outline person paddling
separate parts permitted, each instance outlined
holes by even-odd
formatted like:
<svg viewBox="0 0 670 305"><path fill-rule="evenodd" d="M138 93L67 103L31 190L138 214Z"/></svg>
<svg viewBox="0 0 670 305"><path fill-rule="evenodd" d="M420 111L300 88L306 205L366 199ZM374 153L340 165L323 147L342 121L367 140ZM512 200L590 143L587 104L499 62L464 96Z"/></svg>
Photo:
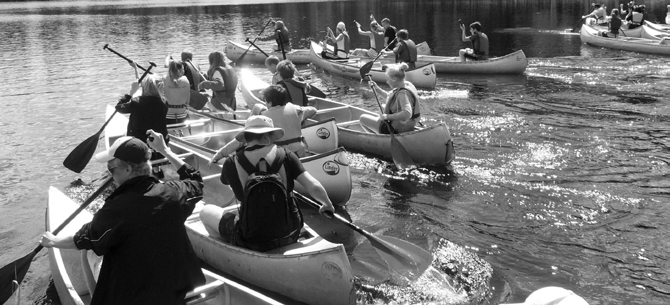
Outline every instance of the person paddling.
<svg viewBox="0 0 670 305"><path fill-rule="evenodd" d="M410 69L415 69L415 63L417 60L417 49L416 45L413 41L408 38L408 31L405 29L400 29L397 34L397 39L398 43L392 51L395 55L396 63L406 63Z"/></svg>
<svg viewBox="0 0 670 305"><path fill-rule="evenodd" d="M374 116L366 114L361 115L359 120L362 126L368 131L380 134L400 133L413 130L415 126L420 120L420 104L417 90L413 84L405 80L405 71L409 68L405 62L398 64L390 64L386 70L386 82L394 89L388 92L380 88L374 81L370 81L373 89L383 97L387 97L383 113L379 116Z"/></svg>
<svg viewBox="0 0 670 305"><path fill-rule="evenodd" d="M281 52L283 47L283 51L288 52L292 50L292 46L291 44L289 31L285 25L283 21L275 21L275 29L272 35L267 36L258 38L258 40L264 41L269 40L275 40L277 45L274 51L277 52Z"/></svg>
<svg viewBox="0 0 670 305"><path fill-rule="evenodd" d="M321 204L320 213L333 212L334 208L323 186L310 174L306 171L297 156L292 152L274 143L285 134L283 129L274 126L272 119L261 115L249 117L245 124L244 130L235 135L236 140L246 144L234 156L225 160L222 168L221 181L224 185L230 185L237 200L241 202L239 209L233 209L228 212L214 204L207 204L200 213L200 219L210 235L237 246L260 252L264 252L296 242L303 226L302 214L293 196L293 188L296 181L306 188L307 192ZM272 186L265 184L256 177L263 178L268 183L272 182Z"/></svg>
<svg viewBox="0 0 670 305"><path fill-rule="evenodd" d="M372 20L370 24L370 31L364 31L359 23L355 21L357 28L359 34L368 37L370 42L370 48L366 50L364 49L356 49L353 54L359 56L366 56L370 58L375 58L384 48L384 40L383 31L379 31L380 26L378 24L375 20Z"/></svg>
<svg viewBox="0 0 670 305"><path fill-rule="evenodd" d="M91 222L84 225L75 233L54 235L46 231L40 241L41 245L48 248L54 247L63 249L92 250L98 255L103 256L101 269L92 296L90 305L111 304L184 304L185 294L194 288L205 283L205 279L183 223L194 209L196 201L186 199L202 196L204 184L200 173L182 160L166 146L162 134L148 129L148 146L142 140L128 136L117 139L109 149L94 156L97 161L105 164L117 187L107 198L103 206L94 216ZM180 180L163 183L149 175L151 168L149 161L151 154L150 147L165 156L179 173Z"/></svg>
<svg viewBox="0 0 670 305"><path fill-rule="evenodd" d="M323 58L332 59L347 59L349 56L350 44L349 35L343 22L339 22L336 27L337 35L336 37L333 32L329 27L327 28L326 41L327 44L331 44L334 48L333 54L327 52L327 46L324 46L324 49L321 54Z"/></svg>
<svg viewBox="0 0 670 305"><path fill-rule="evenodd" d="M489 41L487 35L482 32L481 33L482 27L480 22L477 21L470 24L470 29L471 35L466 37L465 30L465 26L462 22L460 25L462 32L462 42L472 42L472 48L468 48L459 50L459 55L461 62L465 62L466 58L477 61L478 60L487 60L489 52Z"/></svg>

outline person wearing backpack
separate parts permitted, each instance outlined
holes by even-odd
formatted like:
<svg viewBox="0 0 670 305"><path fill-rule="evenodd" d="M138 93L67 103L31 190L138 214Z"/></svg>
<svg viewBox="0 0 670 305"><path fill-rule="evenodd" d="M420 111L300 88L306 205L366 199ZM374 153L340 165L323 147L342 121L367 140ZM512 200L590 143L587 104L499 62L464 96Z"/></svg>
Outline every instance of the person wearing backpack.
<svg viewBox="0 0 670 305"><path fill-rule="evenodd" d="M200 214L200 218L210 236L221 239L229 243L255 251L264 252L296 242L303 225L302 214L292 194L295 180L304 186L309 194L323 205L318 212L334 211L334 208L323 186L305 170L297 156L292 152L274 143L284 135L284 129L274 127L273 120L261 114L248 119L243 130L235 136L236 140L246 145L224 161L222 169L221 182L231 187L240 205L237 213L225 213L221 207L211 204L204 207Z"/></svg>

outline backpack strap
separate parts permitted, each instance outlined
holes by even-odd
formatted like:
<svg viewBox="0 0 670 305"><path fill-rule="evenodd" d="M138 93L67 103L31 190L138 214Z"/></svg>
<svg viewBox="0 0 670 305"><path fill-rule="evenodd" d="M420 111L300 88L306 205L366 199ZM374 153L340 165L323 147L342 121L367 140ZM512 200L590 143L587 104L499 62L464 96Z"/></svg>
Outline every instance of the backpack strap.
<svg viewBox="0 0 670 305"><path fill-rule="evenodd" d="M288 177L286 167L284 167L284 171L282 173L281 169L286 159L287 154L285 148L278 146L276 148L276 154L274 162L266 172L273 173L279 173L283 180L284 186L288 188ZM256 172L258 167L253 165L248 159L243 152L243 147L236 152L234 156L235 163L242 167L243 170L247 173L247 177L253 173ZM238 176L241 183L243 188L244 187L246 180L243 180L241 174L238 169ZM261 162L267 165L266 161L263 157L259 162L258 166L261 166Z"/></svg>

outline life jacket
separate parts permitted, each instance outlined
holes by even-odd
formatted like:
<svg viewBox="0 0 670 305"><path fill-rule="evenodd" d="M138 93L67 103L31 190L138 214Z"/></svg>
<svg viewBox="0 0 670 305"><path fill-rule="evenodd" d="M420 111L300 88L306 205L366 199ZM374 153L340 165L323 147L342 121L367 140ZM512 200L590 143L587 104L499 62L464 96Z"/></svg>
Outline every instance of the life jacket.
<svg viewBox="0 0 670 305"><path fill-rule="evenodd" d="M234 69L230 66L223 67L219 66L212 70L208 71L208 78L213 79L214 70L219 71L223 79L224 85L224 90L214 91L213 89L213 94L211 102L214 106L222 110L226 109L220 104L225 104L235 110L236 106L234 102L235 96L235 92L238 83L238 79Z"/></svg>
<svg viewBox="0 0 670 305"><path fill-rule="evenodd" d="M275 127L279 127L283 129L284 133L283 137L274 142L275 144L280 146L289 145L293 143L302 142L303 140L301 128L301 119L297 113L297 106L291 103L287 103L286 105L279 107L272 107L262 112L262 114L272 119Z"/></svg>
<svg viewBox="0 0 670 305"><path fill-rule="evenodd" d="M275 40L277 44L278 49L281 50L281 45L283 45L285 50L285 51L289 51L291 47L288 30L285 27L280 30L276 30L277 34L277 38Z"/></svg>
<svg viewBox="0 0 670 305"><path fill-rule="evenodd" d="M642 24L644 15L641 13L637 12L633 12L632 15L632 22L637 25L641 25Z"/></svg>
<svg viewBox="0 0 670 305"><path fill-rule="evenodd" d="M180 87L180 82L182 79L178 79L176 85L173 79L170 79L169 74L164 78L164 84L163 89L165 98L167 99L166 104L168 108L167 118L172 119L184 119L187 115L186 111L190 98L190 90L189 86Z"/></svg>
<svg viewBox="0 0 670 305"><path fill-rule="evenodd" d="M415 44L412 40L406 39L408 40L403 40L399 42L408 50L399 54L395 54L396 59L396 63L404 62L409 63L413 63L417 61L417 48Z"/></svg>
<svg viewBox="0 0 670 305"><path fill-rule="evenodd" d="M348 58L349 56L350 46L350 42L348 33L346 31L341 33L345 37L341 41L337 41L337 56L341 58Z"/></svg>
<svg viewBox="0 0 670 305"><path fill-rule="evenodd" d="M288 94L287 95L287 101L299 106L308 106L308 99L306 94L305 89L307 85L303 80L299 78L298 79L292 78L294 79L285 79L278 82L277 84L282 86L287 89Z"/></svg>
<svg viewBox="0 0 670 305"><path fill-rule="evenodd" d="M255 251L265 252L297 241L301 230L304 224L302 214L291 192L288 188L285 162L287 153L284 148L276 147L276 157L272 165L268 165L265 159L261 159L255 167L243 153L235 154L234 159L239 178L244 186L243 198L239 208L239 220L236 224L234 244Z"/></svg>
<svg viewBox="0 0 670 305"><path fill-rule="evenodd" d="M203 80L203 79L197 68L190 61L186 61L183 63L185 67L185 71L184 75L186 76L189 82L190 86L192 90L198 91L198 84L200 84Z"/></svg>
<svg viewBox="0 0 670 305"><path fill-rule="evenodd" d="M414 123L419 120L420 118L419 99L418 95L414 91L407 88L400 88L394 91L389 97L387 101L388 101L385 107L385 113L390 114L395 114L394 110L400 108L399 104L398 106L397 96L399 92L404 90L410 93L411 98L412 116L407 121L403 122L392 122L393 128L401 132L406 131L402 125L409 123ZM413 119L415 122L409 122ZM412 124L413 129L414 124Z"/></svg>

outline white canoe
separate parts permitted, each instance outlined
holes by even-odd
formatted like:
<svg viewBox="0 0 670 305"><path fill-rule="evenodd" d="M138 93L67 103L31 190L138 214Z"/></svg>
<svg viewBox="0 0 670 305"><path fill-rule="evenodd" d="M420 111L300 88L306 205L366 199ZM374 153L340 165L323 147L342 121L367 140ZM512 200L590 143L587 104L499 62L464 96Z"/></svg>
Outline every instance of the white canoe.
<svg viewBox="0 0 670 305"><path fill-rule="evenodd" d="M322 238L305 223L301 239L296 243L266 252L258 252L234 246L209 236L197 214L203 205L199 203L194 213L186 222L187 232L197 255L208 264L215 268L251 284L308 304L352 304L356 301L352 270L343 245L332 243ZM208 156L194 150L182 138L174 138L175 142L171 144L173 151L183 156L185 161L200 170L205 180L205 195L203 203L219 203L210 199L224 196L219 180L221 165L213 166L211 170L207 166ZM237 209L237 205L230 205L226 209ZM209 186L213 183L218 183L219 187Z"/></svg>
<svg viewBox="0 0 670 305"><path fill-rule="evenodd" d="M244 57L243 62L254 64L264 64L267 56L254 47L249 44L243 44L231 41L228 41L225 48L225 55L232 61L236 61L245 51L249 50ZM312 61L310 61L309 49L294 49L291 51L286 53L286 57L295 64L308 64ZM269 55L276 55L281 61L283 58L282 52L276 52L272 50L262 50Z"/></svg>
<svg viewBox="0 0 670 305"><path fill-rule="evenodd" d="M357 79L361 79L360 69L364 64L371 60L357 57L346 60L333 60L325 59L321 57L322 46L312 41L310 45L310 54L312 63L326 71L348 77ZM418 66L414 69L406 71L406 79L411 82L416 86L430 89L434 89L436 84L436 77L435 66L432 64L422 66ZM369 73L374 81L383 83L386 81L385 72L382 68L381 63L375 62Z"/></svg>
<svg viewBox="0 0 670 305"><path fill-rule="evenodd" d="M334 205L343 205L347 203L351 195L352 185L349 163L346 153L339 145L339 132L334 120L327 119L322 121L309 123L303 126L303 134L309 147L309 151L315 152L315 155L301 159L306 170L323 185ZM170 144L171 148L177 143L184 147L181 152L196 151L209 157L231 140L244 126L242 122L223 119L204 113L191 113L189 120L182 124L168 125L168 129L171 136ZM124 135L128 120L126 116L117 114L108 125L105 130L105 144L108 148L117 138ZM217 202L228 202L232 197L232 193L225 196L216 198ZM296 182L296 191L306 194L304 187ZM219 188L221 183L217 181L209 182L211 187ZM107 105L107 118L114 110L113 106ZM220 173L220 166L216 171L210 174ZM202 175L206 175L209 171L205 171Z"/></svg>
<svg viewBox="0 0 670 305"><path fill-rule="evenodd" d="M528 65L528 61L523 50L519 50L504 56L492 58L488 60L478 61L471 61L461 62L459 57L451 57L424 55L418 55L416 65L423 65L433 63L437 72L439 73L462 74L523 74Z"/></svg>
<svg viewBox="0 0 670 305"><path fill-rule="evenodd" d="M670 25L666 24L653 23L645 20L644 24L657 30L666 32L670 31Z"/></svg>
<svg viewBox="0 0 670 305"><path fill-rule="evenodd" d="M51 248L48 255L52 277L62 305L85 305L90 303L91 298L84 278L79 250ZM211 305L232 304L283 304L260 292L254 290L230 278L203 269L207 281L205 285L197 288L187 295L188 304L207 304ZM78 208L77 204L55 187L51 187L49 191L48 206L46 216L46 228L50 231L57 227L73 212ZM92 215L85 209L63 229L59 234L71 234L80 229L82 225L92 220ZM286 302L291 300L281 300Z"/></svg>
<svg viewBox="0 0 670 305"><path fill-rule="evenodd" d="M358 120L362 114L378 115L373 112L328 99L310 98L310 104L319 110L313 119L321 120L334 118L337 122L340 144L348 149L376 155L391 159L391 135L374 134L365 132ZM421 165L445 165L451 163L455 157L452 139L448 128L444 122L424 128L417 128L413 131L394 135L406 149L415 163ZM249 108L258 103L263 103L258 97L258 92L269 85L261 80L248 69L241 69L240 74L240 87L243 96Z"/></svg>
<svg viewBox="0 0 670 305"><path fill-rule="evenodd" d="M582 42L585 43L596 46L628 51L661 55L670 55L670 41L661 45L659 40L657 40L635 37L629 37L620 35L616 38L609 38L600 36L598 30L588 25L583 25L581 28L580 35Z"/></svg>

